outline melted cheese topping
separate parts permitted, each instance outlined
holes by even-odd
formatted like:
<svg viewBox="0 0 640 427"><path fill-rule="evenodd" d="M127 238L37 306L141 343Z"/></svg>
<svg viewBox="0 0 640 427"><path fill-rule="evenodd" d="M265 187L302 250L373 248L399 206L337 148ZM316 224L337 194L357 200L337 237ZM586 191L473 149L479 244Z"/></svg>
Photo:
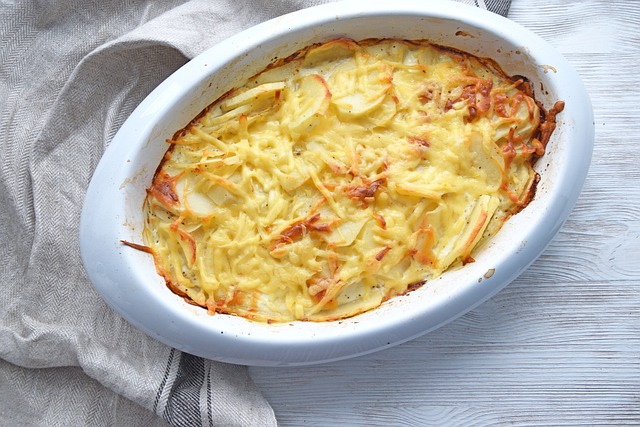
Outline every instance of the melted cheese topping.
<svg viewBox="0 0 640 427"><path fill-rule="evenodd" d="M544 145L538 138L541 112L521 80L509 79L493 63L424 42L385 40L354 41L341 39L308 48L272 66L217 101L176 136L147 193L144 239L154 256L157 268L174 291L211 312L225 312L261 321L332 320L356 315L442 274L449 267L473 261L472 252L481 240L495 233L506 219L529 201L537 178L530 161L544 153Z"/></svg>

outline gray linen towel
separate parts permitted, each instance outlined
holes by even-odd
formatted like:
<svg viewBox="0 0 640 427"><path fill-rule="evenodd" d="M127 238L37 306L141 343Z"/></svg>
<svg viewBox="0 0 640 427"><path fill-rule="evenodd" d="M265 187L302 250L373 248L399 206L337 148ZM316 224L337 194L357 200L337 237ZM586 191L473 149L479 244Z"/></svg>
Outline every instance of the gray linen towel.
<svg viewBox="0 0 640 427"><path fill-rule="evenodd" d="M89 282L81 264L78 245L78 222L85 190L102 153L123 121L151 90L178 67L214 43L261 21L328 0L192 0L146 1L108 0L98 1L64 0L53 2L26 1L0 3L0 270L0 424L5 425L172 425L276 425L274 413L243 367L209 361L169 348L132 327L104 304ZM506 15L511 0L459 0Z"/></svg>

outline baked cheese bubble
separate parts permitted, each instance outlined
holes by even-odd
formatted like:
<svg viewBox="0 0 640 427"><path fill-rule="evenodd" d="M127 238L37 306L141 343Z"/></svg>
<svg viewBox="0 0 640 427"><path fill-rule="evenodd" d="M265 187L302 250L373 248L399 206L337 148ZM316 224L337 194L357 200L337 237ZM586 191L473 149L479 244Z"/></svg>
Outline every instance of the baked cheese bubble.
<svg viewBox="0 0 640 427"><path fill-rule="evenodd" d="M531 164L542 155L563 104L559 102L548 113L535 100L526 79L509 77L492 61L423 41L339 39L304 49L269 66L242 86L222 96L175 136L146 193L144 243L155 258L156 268L173 291L212 313L227 313L262 322L329 321L358 315L441 275L446 269L473 262L473 249L498 231L504 222L531 201L538 177Z"/></svg>

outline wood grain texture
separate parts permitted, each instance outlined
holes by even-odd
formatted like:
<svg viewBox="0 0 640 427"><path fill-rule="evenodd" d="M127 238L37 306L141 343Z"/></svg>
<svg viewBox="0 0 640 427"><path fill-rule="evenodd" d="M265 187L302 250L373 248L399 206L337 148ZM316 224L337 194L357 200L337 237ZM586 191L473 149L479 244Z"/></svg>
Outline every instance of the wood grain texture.
<svg viewBox="0 0 640 427"><path fill-rule="evenodd" d="M381 352L349 360L304 368L251 368L252 377L270 401L282 426L327 426L518 425L539 426L640 425L640 116L637 66L640 62L640 4L635 0L550 1L514 0L509 17L548 40L575 66L589 90L595 114L596 138L593 160L585 187L571 216L542 256L506 289L465 316L421 338Z"/></svg>

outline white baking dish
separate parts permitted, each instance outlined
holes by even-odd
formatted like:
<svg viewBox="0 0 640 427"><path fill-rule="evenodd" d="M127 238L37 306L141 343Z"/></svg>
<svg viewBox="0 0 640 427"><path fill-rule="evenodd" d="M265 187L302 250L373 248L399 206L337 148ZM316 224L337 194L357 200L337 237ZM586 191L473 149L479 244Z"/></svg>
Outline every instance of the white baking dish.
<svg viewBox="0 0 640 427"><path fill-rule="evenodd" d="M301 365L341 359L382 349L411 339L447 323L494 295L527 268L544 250L568 216L581 190L590 162L594 136L593 115L588 95L576 72L548 43L506 18L459 3L411 1L377 2L355 0L324 5L292 13L253 27L209 49L170 76L143 101L117 133L96 170L86 195L81 221L80 243L84 264L89 277L106 302L130 322L153 337L180 350L211 359L249 365ZM453 271L404 296L393 298L375 310L341 321L319 323L301 322L269 325L227 315L208 315L204 309L190 305L169 290L156 272L151 256L122 245L121 240L142 243L142 203L154 172L168 146L166 141L216 98L263 68L276 57L284 57L307 45L339 37L425 39L496 60L508 74L527 76L534 84L536 96L549 109L555 100L564 100L567 108L558 116L558 125L545 154L536 167L542 177L534 201L520 213L510 219L492 241L474 255L475 262Z"/></svg>

